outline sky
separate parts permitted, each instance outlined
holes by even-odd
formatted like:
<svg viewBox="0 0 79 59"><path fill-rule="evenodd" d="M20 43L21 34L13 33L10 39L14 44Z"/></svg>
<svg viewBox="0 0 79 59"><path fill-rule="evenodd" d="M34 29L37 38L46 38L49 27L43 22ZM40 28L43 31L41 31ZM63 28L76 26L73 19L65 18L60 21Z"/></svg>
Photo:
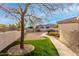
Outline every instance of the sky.
<svg viewBox="0 0 79 59"><path fill-rule="evenodd" d="M48 15L49 16L45 16L42 12L41 14L36 8L36 15L41 17L45 17L43 18L48 20L49 21L44 21L45 24L54 24L61 20L62 20L75 17L79 16L79 5L73 4L72 6L68 7L68 5L63 11L59 10L55 11L57 12L52 13L52 16ZM5 25L11 24L15 24L16 20L10 19L12 18L5 17L2 15L0 15L0 24L7 24ZM11 7L19 8L17 6L17 4L13 3L15 4L12 3L8 4L10 3L6 4L7 5ZM0 14L3 14L3 11L0 11ZM70 10L71 11L66 10L69 8Z"/></svg>

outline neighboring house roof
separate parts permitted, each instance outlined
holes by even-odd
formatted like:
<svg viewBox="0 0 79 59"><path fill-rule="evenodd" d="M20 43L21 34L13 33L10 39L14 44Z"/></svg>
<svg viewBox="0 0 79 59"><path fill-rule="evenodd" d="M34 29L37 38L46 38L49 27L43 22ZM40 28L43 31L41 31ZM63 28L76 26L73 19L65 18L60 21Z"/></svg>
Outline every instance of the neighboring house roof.
<svg viewBox="0 0 79 59"><path fill-rule="evenodd" d="M72 18L64 20L57 22L59 24L71 23L79 23L79 17L76 17Z"/></svg>

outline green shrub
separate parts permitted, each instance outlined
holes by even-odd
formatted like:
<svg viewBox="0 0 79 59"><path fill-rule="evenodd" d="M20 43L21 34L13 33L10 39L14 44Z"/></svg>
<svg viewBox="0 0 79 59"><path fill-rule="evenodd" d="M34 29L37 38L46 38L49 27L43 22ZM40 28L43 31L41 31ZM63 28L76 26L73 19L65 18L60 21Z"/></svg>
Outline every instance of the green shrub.
<svg viewBox="0 0 79 59"><path fill-rule="evenodd" d="M59 33L57 32L51 32L47 35L54 36L55 36L59 37Z"/></svg>

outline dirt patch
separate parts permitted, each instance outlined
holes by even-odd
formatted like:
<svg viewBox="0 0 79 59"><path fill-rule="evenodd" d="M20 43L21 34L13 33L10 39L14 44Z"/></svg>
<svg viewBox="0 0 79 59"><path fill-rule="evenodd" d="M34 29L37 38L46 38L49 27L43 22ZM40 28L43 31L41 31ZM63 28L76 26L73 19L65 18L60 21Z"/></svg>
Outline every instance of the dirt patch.
<svg viewBox="0 0 79 59"><path fill-rule="evenodd" d="M13 46L13 47L8 50L8 54L14 56L18 56L26 54L32 52L35 48L33 45L29 44L24 44L24 49L22 49L24 50L20 49L20 45Z"/></svg>
<svg viewBox="0 0 79 59"><path fill-rule="evenodd" d="M29 33L25 35L25 40L39 40L37 39L41 38L43 37L41 35L45 32L31 32L33 33Z"/></svg>

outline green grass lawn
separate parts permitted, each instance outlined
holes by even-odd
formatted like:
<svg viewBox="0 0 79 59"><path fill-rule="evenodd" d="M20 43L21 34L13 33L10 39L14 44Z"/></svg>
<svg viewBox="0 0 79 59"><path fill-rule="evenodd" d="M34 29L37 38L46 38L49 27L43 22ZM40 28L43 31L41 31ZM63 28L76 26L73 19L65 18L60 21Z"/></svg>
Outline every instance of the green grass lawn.
<svg viewBox="0 0 79 59"><path fill-rule="evenodd" d="M27 44L31 44L35 46L35 50L30 53L24 55L27 56L58 56L59 55L55 47L52 43L49 38L45 37L43 38L42 38L38 40L27 40L23 43ZM13 43L2 51L0 52L2 53L6 53L9 48L15 45L19 44L19 42L17 41ZM42 41L42 39L43 39L43 40Z"/></svg>

